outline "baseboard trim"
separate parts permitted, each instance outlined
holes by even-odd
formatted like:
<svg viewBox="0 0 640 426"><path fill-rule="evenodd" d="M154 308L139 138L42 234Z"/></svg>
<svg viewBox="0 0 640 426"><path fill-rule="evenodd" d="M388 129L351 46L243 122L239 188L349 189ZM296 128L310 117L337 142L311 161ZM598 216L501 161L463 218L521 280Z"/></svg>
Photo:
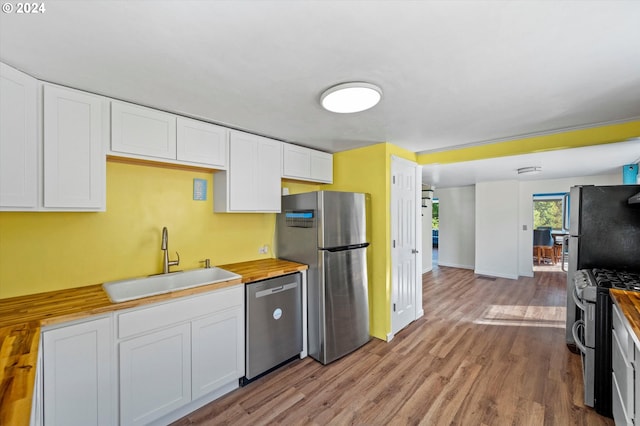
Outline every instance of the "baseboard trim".
<svg viewBox="0 0 640 426"><path fill-rule="evenodd" d="M439 262L438 265L441 266L459 268L464 269L468 269L473 270L475 266L473 265L460 264L444 262Z"/></svg>
<svg viewBox="0 0 640 426"><path fill-rule="evenodd" d="M474 272L476 275L480 275L487 276L503 278L517 280L519 275L515 274L506 274L498 272L482 270L475 269Z"/></svg>

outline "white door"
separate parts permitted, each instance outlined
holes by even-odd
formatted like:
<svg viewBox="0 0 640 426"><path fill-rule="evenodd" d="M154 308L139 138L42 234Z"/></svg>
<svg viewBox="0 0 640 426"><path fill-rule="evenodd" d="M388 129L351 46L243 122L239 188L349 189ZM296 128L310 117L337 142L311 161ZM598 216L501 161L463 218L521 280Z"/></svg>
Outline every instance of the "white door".
<svg viewBox="0 0 640 426"><path fill-rule="evenodd" d="M392 329L392 334L390 338L422 314L421 293L421 257L420 252L422 244L421 233L420 198L421 187L420 183L421 167L414 163L397 157L392 157L391 176L391 233L392 245L391 249L392 271L391 321Z"/></svg>

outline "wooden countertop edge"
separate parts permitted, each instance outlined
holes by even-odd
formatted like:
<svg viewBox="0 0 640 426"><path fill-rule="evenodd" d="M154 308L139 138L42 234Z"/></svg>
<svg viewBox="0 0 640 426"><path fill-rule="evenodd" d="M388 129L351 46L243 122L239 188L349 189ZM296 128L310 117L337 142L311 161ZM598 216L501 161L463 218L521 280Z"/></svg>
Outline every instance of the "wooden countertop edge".
<svg viewBox="0 0 640 426"><path fill-rule="evenodd" d="M628 324L633 332L632 334L632 338L637 346L640 347L640 293L625 290L611 289L610 294L613 301L623 314Z"/></svg>
<svg viewBox="0 0 640 426"><path fill-rule="evenodd" d="M0 328L0 372L2 376L0 383L0 425L29 425L32 401L35 384L36 369L40 338L40 328L37 322L24 323Z"/></svg>
<svg viewBox="0 0 640 426"><path fill-rule="evenodd" d="M159 302L167 301L192 295L216 290L240 284L242 283L242 278L231 280L197 287L183 290L166 293L123 302L112 303L105 294L108 303L107 305L91 308L81 311L59 314L49 317L40 320L40 325L44 327L81 319L89 317L137 307Z"/></svg>
<svg viewBox="0 0 640 426"><path fill-rule="evenodd" d="M242 276L241 278L194 288L118 303L112 303L104 292L104 304L86 309L47 315L37 319L26 320L20 323L0 324L0 425L29 425L35 380L41 328L53 325L140 306L175 299L228 287L306 270L308 265L276 259L264 259L219 266ZM258 271L251 270L265 266L266 270ZM88 287L103 287L100 284Z"/></svg>

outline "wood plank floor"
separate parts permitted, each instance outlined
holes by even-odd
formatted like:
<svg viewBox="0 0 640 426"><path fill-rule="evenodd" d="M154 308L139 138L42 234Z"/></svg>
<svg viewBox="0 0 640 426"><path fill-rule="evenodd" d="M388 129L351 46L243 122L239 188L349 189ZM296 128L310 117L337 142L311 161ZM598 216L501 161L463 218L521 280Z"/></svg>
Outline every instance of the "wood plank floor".
<svg viewBox="0 0 640 426"><path fill-rule="evenodd" d="M564 343L565 274L556 272L538 272L535 277L512 280L477 277L469 270L439 267L423 276L423 301L425 316L411 324L388 343L375 339L357 351L325 367L310 358L296 361L218 400L179 420L175 425L249 425L272 424L295 425L390 425L613 425L613 421L584 406L579 356L569 352Z"/></svg>

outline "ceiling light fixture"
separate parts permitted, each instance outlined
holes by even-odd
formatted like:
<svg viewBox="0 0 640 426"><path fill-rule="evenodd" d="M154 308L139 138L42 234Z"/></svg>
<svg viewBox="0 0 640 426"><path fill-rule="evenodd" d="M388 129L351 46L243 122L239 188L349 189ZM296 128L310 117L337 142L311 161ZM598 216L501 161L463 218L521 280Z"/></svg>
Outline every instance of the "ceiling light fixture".
<svg viewBox="0 0 640 426"><path fill-rule="evenodd" d="M538 174L541 172L542 168L538 166L530 166L532 167L528 167L518 168L517 171L518 175L527 174Z"/></svg>
<svg viewBox="0 0 640 426"><path fill-rule="evenodd" d="M322 106L329 111L337 113L353 113L363 111L371 108L379 102L382 96L382 92L381 88L373 84L364 82L349 82L336 85L328 89L322 93L320 100Z"/></svg>

